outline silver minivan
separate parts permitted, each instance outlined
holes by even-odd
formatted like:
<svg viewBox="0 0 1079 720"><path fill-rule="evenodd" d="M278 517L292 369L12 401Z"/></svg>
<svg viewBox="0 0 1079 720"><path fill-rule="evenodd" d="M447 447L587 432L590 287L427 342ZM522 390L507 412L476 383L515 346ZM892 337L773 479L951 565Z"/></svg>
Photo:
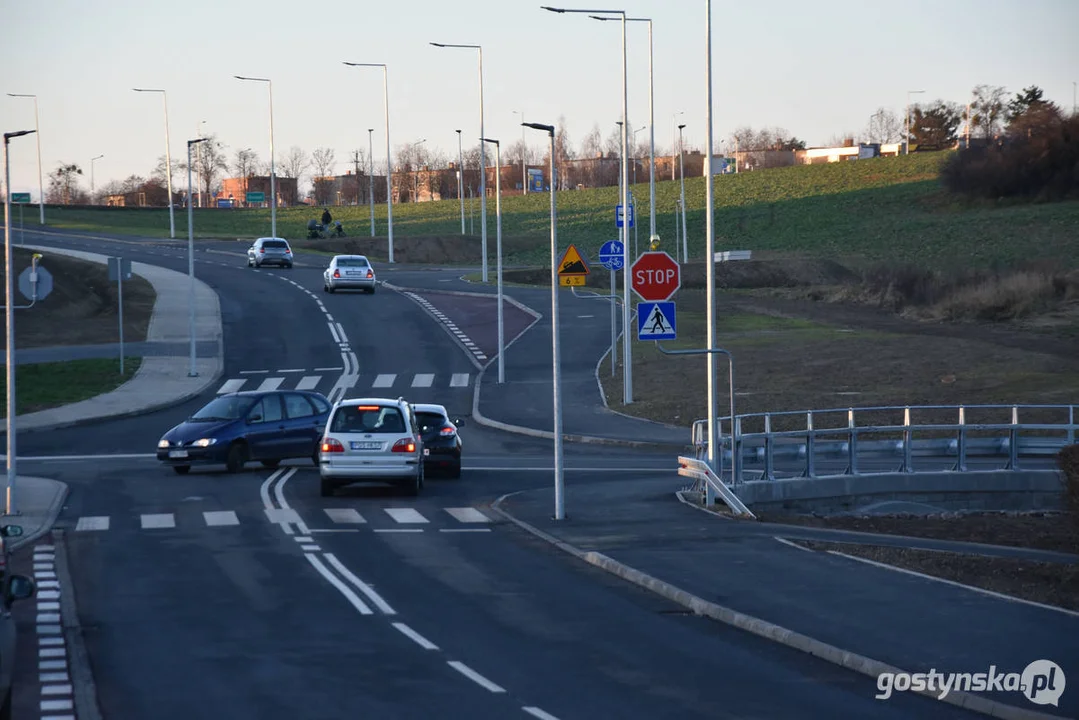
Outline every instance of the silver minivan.
<svg viewBox="0 0 1079 720"><path fill-rule="evenodd" d="M288 241L282 238L257 238L247 252L248 266L258 268L264 265L278 265L288 268L293 268L293 254Z"/></svg>
<svg viewBox="0 0 1079 720"><path fill-rule="evenodd" d="M324 432L319 454L319 465L322 497L332 496L337 488L359 482L383 482L397 486L409 495L417 495L424 485L423 440L413 407L405 399L360 398L340 400L332 410Z"/></svg>

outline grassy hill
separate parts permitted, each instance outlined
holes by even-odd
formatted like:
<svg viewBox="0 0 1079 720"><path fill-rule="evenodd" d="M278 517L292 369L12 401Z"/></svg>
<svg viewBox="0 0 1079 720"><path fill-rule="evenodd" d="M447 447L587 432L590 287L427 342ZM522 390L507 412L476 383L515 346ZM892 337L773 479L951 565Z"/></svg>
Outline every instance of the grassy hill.
<svg viewBox="0 0 1079 720"><path fill-rule="evenodd" d="M716 177L715 188L716 249L752 249L755 253L824 256L855 265L864 262L901 262L940 268L984 268L1042 259L1068 267L1079 266L1079 201L1039 205L1013 204L964 204L945 196L937 180L940 165L949 153L931 153L900 157L783 168ZM615 237L614 208L619 199L617 187L557 193L560 245L574 243L594 260L600 244ZM503 198L504 259L510 264L542 264L548 259L549 197L546 193ZM167 237L167 210L49 207L49 223L57 227ZM395 240L416 237L464 240L478 252L478 237L461 238L459 201L396 204L394 208ZM270 233L269 210L206 210L195 210L196 237L253 237ZM686 178L687 217L690 258L703 259L705 224L705 178ZM673 254L679 183L667 180L656 184L657 231L663 239L662 248ZM277 233L291 239L305 238L307 221L320 215L319 208L279 208ZM369 208L361 206L330 209L352 236L369 236ZM648 186L646 179L632 188L638 200L639 250L646 250L649 223ZM494 256L494 198L488 202L489 252ZM376 206L377 233L383 237L386 230L386 206ZM187 235L186 211L176 215L178 237ZM466 201L466 222L471 202L479 235L479 201Z"/></svg>

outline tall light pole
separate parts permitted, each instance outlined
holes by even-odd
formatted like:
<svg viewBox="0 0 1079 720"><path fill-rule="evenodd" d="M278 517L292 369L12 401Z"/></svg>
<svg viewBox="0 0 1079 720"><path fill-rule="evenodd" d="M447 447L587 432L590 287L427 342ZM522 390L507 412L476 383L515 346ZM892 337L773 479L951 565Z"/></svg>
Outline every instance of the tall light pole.
<svg viewBox="0 0 1079 720"><path fill-rule="evenodd" d="M558 260L556 207L555 166L555 126L536 123L523 123L524 126L547 132L550 138L550 212L551 298L553 394L554 450L554 468L555 520L564 520L564 483L560 360L558 303Z"/></svg>
<svg viewBox="0 0 1079 720"><path fill-rule="evenodd" d="M40 216L39 221L41 225L45 225L45 217L44 210L45 198L43 188L43 181L40 138L38 115L38 107L37 96L33 94L8 93L9 97L24 98L32 98L34 102L35 126L34 132L36 136L37 146L37 163L39 179L39 210Z"/></svg>
<svg viewBox="0 0 1079 720"><path fill-rule="evenodd" d="M165 117L166 149L166 173L170 227L170 238L175 238L175 225L173 195L172 177L171 172L171 157L169 133L168 111L167 106L167 95L165 90L157 89L133 88L134 92L140 92L161 93L163 98Z"/></svg>
<svg viewBox="0 0 1079 720"><path fill-rule="evenodd" d="M457 172L458 188L458 193L460 205L461 231L461 235L465 235L465 211L463 189L463 151L462 130L459 129L455 131L459 137L459 156Z"/></svg>
<svg viewBox="0 0 1079 720"><path fill-rule="evenodd" d="M686 217L685 198L684 169L684 155L682 131L686 125L681 123L678 127L678 147L681 185L680 193L681 215L683 247L683 262L688 262L688 247Z"/></svg>
<svg viewBox="0 0 1079 720"><path fill-rule="evenodd" d="M672 144L676 143L676 125L678 116L685 114L685 111L678 111L672 115ZM672 181L676 179L676 169L672 156L671 179Z"/></svg>
<svg viewBox="0 0 1079 720"><path fill-rule="evenodd" d="M388 263L394 263L393 227L393 213L392 160L390 134L390 118L388 98L388 69L386 64L380 63L356 63L343 61L344 65L352 67L381 67L383 71L384 87L384 101L387 167L387 204L388 226Z"/></svg>
<svg viewBox="0 0 1079 720"><path fill-rule="evenodd" d="M629 248L628 170L627 153L623 151L621 174L622 178L621 201L624 219L622 233L624 255L623 260L624 295L623 302L623 347L624 405L633 403L632 382L631 335L630 330L630 288L629 275L630 261ZM556 8L542 5L542 9L561 14L568 13L582 13L590 15L617 15L621 17L622 35L622 78L623 102L622 147L627 148L628 116L627 51L626 44L626 13L622 10L591 10ZM554 181L552 174L552 186Z"/></svg>
<svg viewBox="0 0 1079 720"><path fill-rule="evenodd" d="M276 215L277 203L275 169L274 142L273 117L272 84L271 79L261 78L247 77L235 75L234 78L246 81L263 82L267 84L269 92L269 115L270 137L270 162L271 166L270 181L271 223L271 237L277 238L276 227Z"/></svg>
<svg viewBox="0 0 1079 720"><path fill-rule="evenodd" d="M189 377L197 377L196 356L195 311L195 286L194 263L193 226L193 206L191 200L192 183L191 154L192 147L205 141L205 137L187 141L188 189L188 259L189 295Z"/></svg>
<svg viewBox="0 0 1079 720"><path fill-rule="evenodd" d="M202 202L203 170L201 144L196 148L195 167L196 190L197 206L203 208ZM206 137L203 131L202 126L207 122L204 120L197 123L196 137Z"/></svg>
<svg viewBox="0 0 1079 720"><path fill-rule="evenodd" d="M501 184L500 179L501 173L500 150L500 144L498 140L481 138L481 142L494 144L496 151L496 265L497 287L497 323L498 345L498 384L504 384L504 349L503 298L502 246Z"/></svg>
<svg viewBox="0 0 1079 720"><path fill-rule="evenodd" d="M91 205L95 204L94 198L95 192L95 174L94 165L95 161L104 157L104 154L91 158L91 186L90 203Z"/></svg>
<svg viewBox="0 0 1079 720"><path fill-rule="evenodd" d="M905 119L904 153L904 155L909 155L910 131L910 95L924 93L926 90L907 90L907 97Z"/></svg>
<svg viewBox="0 0 1079 720"><path fill-rule="evenodd" d="M481 221L481 252L483 256L482 271L482 282L488 282L487 222L486 197L486 170L485 145L481 141L480 146L481 174L480 181ZM478 50L479 58L479 92L480 114L480 138L485 137L484 124L483 81L483 62L482 47L478 45L436 43L431 41L432 46L443 48L465 48Z"/></svg>
<svg viewBox="0 0 1079 720"><path fill-rule="evenodd" d="M526 150L525 129L523 125L525 118L523 111L514 110L512 113L520 115L522 126L521 164L522 170L522 188L523 194L528 194L526 161Z"/></svg>
<svg viewBox="0 0 1079 720"><path fill-rule="evenodd" d="M16 436L15 420L16 410L15 366L14 299L14 291L13 264L11 238L11 203L10 180L9 145L10 139L33 133L37 130L25 130L3 134L4 187L5 274L6 368L6 432L7 436L6 459L6 514L10 516L18 514L15 502L15 484L17 475Z"/></svg>
<svg viewBox="0 0 1079 720"><path fill-rule="evenodd" d="M373 155L373 128L368 128L369 136L369 166L368 189L370 212L371 235L372 239L376 234L373 192L373 184L374 180L373 175L374 170Z"/></svg>

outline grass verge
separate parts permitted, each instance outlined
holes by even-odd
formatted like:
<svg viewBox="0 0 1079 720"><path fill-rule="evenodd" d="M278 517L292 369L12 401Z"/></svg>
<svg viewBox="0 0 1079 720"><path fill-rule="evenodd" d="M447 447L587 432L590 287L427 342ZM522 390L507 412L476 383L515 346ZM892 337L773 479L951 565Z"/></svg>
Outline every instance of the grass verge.
<svg viewBox="0 0 1079 720"><path fill-rule="evenodd" d="M141 357L125 358L123 375L119 370L119 359L85 359L62 362L42 363L18 365L16 375L16 416L75 403L112 391L132 378L141 366ZM7 392L5 387L0 392L0 415L6 417Z"/></svg>

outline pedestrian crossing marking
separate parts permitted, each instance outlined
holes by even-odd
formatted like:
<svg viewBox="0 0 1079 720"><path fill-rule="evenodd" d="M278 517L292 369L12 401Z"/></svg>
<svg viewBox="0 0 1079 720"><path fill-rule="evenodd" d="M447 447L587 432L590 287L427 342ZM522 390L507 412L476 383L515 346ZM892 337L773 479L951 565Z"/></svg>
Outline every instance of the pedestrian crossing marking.
<svg viewBox="0 0 1079 720"><path fill-rule="evenodd" d="M318 384L321 379L321 376L316 375L314 376L304 376L299 382L296 387L297 390L312 390L317 387Z"/></svg>
<svg viewBox="0 0 1079 720"><path fill-rule="evenodd" d="M216 526L239 525L239 519L234 511L207 511L202 513L208 526Z"/></svg>
<svg viewBox="0 0 1079 720"><path fill-rule="evenodd" d="M236 392L246 383L246 378L241 378L237 379L229 379L218 389L217 394L226 394Z"/></svg>
<svg viewBox="0 0 1079 720"><path fill-rule="evenodd" d="M263 510L271 523L288 523L297 524L301 521L298 514L294 509L284 509L272 508Z"/></svg>
<svg viewBox="0 0 1079 720"><path fill-rule="evenodd" d="M169 513L162 513L160 514L145 514L141 515L141 524L143 529L152 529L175 528L175 519L173 514Z"/></svg>
<svg viewBox="0 0 1079 720"><path fill-rule="evenodd" d="M264 392L277 390L285 379L281 377L272 377L264 380L257 389L258 392Z"/></svg>
<svg viewBox="0 0 1079 720"><path fill-rule="evenodd" d="M404 524L416 524L429 522L425 517L416 510L412 508L384 508L384 511L392 517L396 522Z"/></svg>
<svg viewBox="0 0 1079 720"><path fill-rule="evenodd" d="M452 374L450 385L452 387L467 387L469 382L469 374L465 373Z"/></svg>
<svg viewBox="0 0 1079 720"><path fill-rule="evenodd" d="M104 531L109 529L110 520L108 516L90 516L80 518L76 526L76 531Z"/></svg>
<svg viewBox="0 0 1079 720"><path fill-rule="evenodd" d="M356 524L365 523L364 519L355 509L347 508L328 508L323 510L327 516L335 523L349 523Z"/></svg>
<svg viewBox="0 0 1079 720"><path fill-rule="evenodd" d="M412 383L412 387L431 387L434 379L434 374L416 374Z"/></svg>
<svg viewBox="0 0 1079 720"><path fill-rule="evenodd" d="M444 510L460 522L469 523L482 523L491 522L489 518L477 509L470 507L465 507L461 508L444 508Z"/></svg>
<svg viewBox="0 0 1079 720"><path fill-rule="evenodd" d="M392 387L396 377L396 374L378 374L371 387L378 388L387 388Z"/></svg>

